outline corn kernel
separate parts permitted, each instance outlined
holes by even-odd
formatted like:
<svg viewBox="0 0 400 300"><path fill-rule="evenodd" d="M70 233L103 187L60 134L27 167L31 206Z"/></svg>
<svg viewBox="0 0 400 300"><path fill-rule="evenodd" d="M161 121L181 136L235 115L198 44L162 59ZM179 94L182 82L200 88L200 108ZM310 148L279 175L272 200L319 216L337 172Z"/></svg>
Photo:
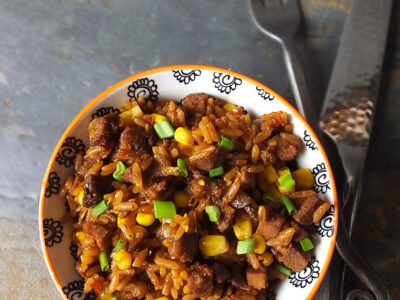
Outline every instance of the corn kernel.
<svg viewBox="0 0 400 300"><path fill-rule="evenodd" d="M132 257L130 253L128 251L124 250L120 250L115 254L113 258L116 262L117 267L121 270L122 270L126 269L130 267L132 263Z"/></svg>
<svg viewBox="0 0 400 300"><path fill-rule="evenodd" d="M85 189L82 189L78 196L78 201L80 205L82 205L83 199L85 195L84 190Z"/></svg>
<svg viewBox="0 0 400 300"><path fill-rule="evenodd" d="M267 252L262 253L264 254L259 255L260 260L262 260L262 264L265 266L268 266L272 264L274 260L274 259L271 253Z"/></svg>
<svg viewBox="0 0 400 300"><path fill-rule="evenodd" d="M268 190L269 185L266 184L265 175L264 177L264 172L261 172L256 174L256 179L258 187L260 188L262 192L267 192Z"/></svg>
<svg viewBox="0 0 400 300"><path fill-rule="evenodd" d="M145 226L149 226L153 224L155 220L155 218L153 214L148 214L140 212L139 212L136 217L136 222L140 225Z"/></svg>
<svg viewBox="0 0 400 300"><path fill-rule="evenodd" d="M97 300L112 300L113 296L105 292L102 292L101 294L97 296Z"/></svg>
<svg viewBox="0 0 400 300"><path fill-rule="evenodd" d="M226 112L230 112L231 111L237 107L235 104L231 103L227 102L229 103L226 103L223 107Z"/></svg>
<svg viewBox="0 0 400 300"><path fill-rule="evenodd" d="M295 180L297 189L311 189L314 184L314 179L312 173L309 169L305 168L300 168L292 173L292 178Z"/></svg>
<svg viewBox="0 0 400 300"><path fill-rule="evenodd" d="M127 110L129 111L121 112L123 113L119 114L119 124L124 127L133 123L132 113L131 110Z"/></svg>
<svg viewBox="0 0 400 300"><path fill-rule="evenodd" d="M131 214L124 218L122 218L118 216L117 219L117 226L120 227L122 223L123 224L127 226L127 227L131 227L136 224L135 220L134 215Z"/></svg>
<svg viewBox="0 0 400 300"><path fill-rule="evenodd" d="M271 165L267 165L264 170L264 176L267 184L272 184L276 182L278 177L277 176L276 172L273 166Z"/></svg>
<svg viewBox="0 0 400 300"><path fill-rule="evenodd" d="M173 197L174 199L175 205L178 207L186 207L189 205L189 201L190 199L189 194L185 191L181 190L183 191L179 191L175 192Z"/></svg>
<svg viewBox="0 0 400 300"><path fill-rule="evenodd" d="M88 265L85 263L81 263L81 267L80 268L82 272L84 272L88 269Z"/></svg>
<svg viewBox="0 0 400 300"><path fill-rule="evenodd" d="M199 244L199 248L202 253L206 256L216 256L224 253L228 251L229 249L229 244L225 236L221 235L206 235L201 238L200 239Z"/></svg>
<svg viewBox="0 0 400 300"><path fill-rule="evenodd" d="M267 188L268 191L271 192L274 199L274 203L277 204L282 204L281 199L282 195L278 188L274 185L268 185Z"/></svg>
<svg viewBox="0 0 400 300"><path fill-rule="evenodd" d="M183 291L185 295L190 293L191 292L189 287L187 286L189 285L185 285L183 289Z"/></svg>
<svg viewBox="0 0 400 300"><path fill-rule="evenodd" d="M265 252L266 248L266 243L263 237L259 234L256 233L252 236L255 240L255 244L254 249L253 251L258 254L261 254Z"/></svg>
<svg viewBox="0 0 400 300"><path fill-rule="evenodd" d="M71 236L72 241L76 243L83 242L85 240L85 236L83 232L84 231L76 231L78 232L74 232Z"/></svg>
<svg viewBox="0 0 400 300"><path fill-rule="evenodd" d="M79 242L83 242L85 239L85 235L83 231L78 231L77 233L76 231L76 235L75 233L77 239L78 239Z"/></svg>
<svg viewBox="0 0 400 300"><path fill-rule="evenodd" d="M77 197L83 188L84 182L81 182L71 193L71 195L75 197L76 195Z"/></svg>
<svg viewBox="0 0 400 300"><path fill-rule="evenodd" d="M178 127L175 131L174 137L176 141L180 143L188 146L192 146L194 143L194 139L192 135L190 130L187 129L182 127Z"/></svg>
<svg viewBox="0 0 400 300"><path fill-rule="evenodd" d="M154 113L150 115L154 118L155 123L165 120L166 120L168 119L164 116L159 114Z"/></svg>
<svg viewBox="0 0 400 300"><path fill-rule="evenodd" d="M202 179L201 178L198 182L199 185L201 186L205 186L205 181Z"/></svg>
<svg viewBox="0 0 400 300"><path fill-rule="evenodd" d="M126 221L125 218L122 218L118 216L117 219L117 225L119 229L121 225L126 223L124 222Z"/></svg>
<svg viewBox="0 0 400 300"><path fill-rule="evenodd" d="M238 240L244 240L248 238L252 235L252 225L251 220L248 214L244 212L240 211L236 217L235 219L235 223L233 226L233 230Z"/></svg>
<svg viewBox="0 0 400 300"><path fill-rule="evenodd" d="M133 106L131 110L131 112L132 118L139 117L140 117L144 114L143 113L140 107L137 105L138 106Z"/></svg>

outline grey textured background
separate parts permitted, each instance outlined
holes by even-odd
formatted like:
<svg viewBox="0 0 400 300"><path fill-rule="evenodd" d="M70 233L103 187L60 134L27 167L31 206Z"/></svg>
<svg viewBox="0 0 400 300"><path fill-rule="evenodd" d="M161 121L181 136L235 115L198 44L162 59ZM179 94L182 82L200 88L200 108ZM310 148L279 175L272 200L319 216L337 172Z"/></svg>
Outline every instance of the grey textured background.
<svg viewBox="0 0 400 300"><path fill-rule="evenodd" d="M37 0L0 0L0 258L0 297L10 299L59 299L58 295L45 266L40 249L37 226L38 198L42 177L52 150L66 126L87 102L106 88L133 73L162 65L189 63L209 64L232 69L259 80L290 100L291 96L282 57L278 46L259 32L251 22L246 0L211 1L145 0L71 0L67 1ZM400 2L395 0L395 7L389 40L382 88L372 145L369 153L362 204L354 238L360 250L378 270L389 286L393 297L399 299L399 209L400 124L398 120L400 113L399 97L400 89ZM343 24L352 0L301 0L304 22L298 36L298 47L305 65L311 93L316 106L320 106L329 77Z"/></svg>

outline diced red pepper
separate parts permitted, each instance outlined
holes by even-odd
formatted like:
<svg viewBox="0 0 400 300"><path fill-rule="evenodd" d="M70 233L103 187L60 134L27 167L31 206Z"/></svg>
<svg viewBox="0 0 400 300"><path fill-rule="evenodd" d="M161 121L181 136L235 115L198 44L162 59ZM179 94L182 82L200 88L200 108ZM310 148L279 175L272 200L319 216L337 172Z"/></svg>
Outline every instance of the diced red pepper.
<svg viewBox="0 0 400 300"><path fill-rule="evenodd" d="M149 124L152 126L155 124L155 120L153 116L149 115L144 115L142 118Z"/></svg>
<svg viewBox="0 0 400 300"><path fill-rule="evenodd" d="M99 278L92 283L91 286L93 288L96 293L97 294L101 294L102 292L103 287L103 283L101 283L105 280L104 279L103 277L99 276ZM102 278L103 280L101 280Z"/></svg>
<svg viewBox="0 0 400 300"><path fill-rule="evenodd" d="M238 115L242 115L244 110L242 107L237 106L237 107L232 110L233 113Z"/></svg>

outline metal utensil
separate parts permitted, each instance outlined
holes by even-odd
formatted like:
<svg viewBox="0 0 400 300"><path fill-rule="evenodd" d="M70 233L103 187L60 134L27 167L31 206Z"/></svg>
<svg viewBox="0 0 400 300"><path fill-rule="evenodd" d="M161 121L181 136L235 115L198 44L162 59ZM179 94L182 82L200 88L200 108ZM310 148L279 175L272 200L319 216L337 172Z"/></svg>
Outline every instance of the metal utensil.
<svg viewBox="0 0 400 300"><path fill-rule="evenodd" d="M391 9L392 0L355 0L345 25L335 63L326 95L321 115L320 127L332 140L336 144L347 178L343 195L343 207L352 200L353 204L353 211L348 229L345 227L342 213L340 216L336 248L343 259L366 286L370 288L377 299L389 299L389 294L381 279L374 273L372 268L362 259L351 245L348 233L352 231L356 211L358 206L361 186L361 175L363 171L369 143L379 86L379 82L385 47Z"/></svg>
<svg viewBox="0 0 400 300"><path fill-rule="evenodd" d="M300 59L296 51L293 37L298 30L300 24L301 18L300 12L297 0L250 0L250 11L254 22L259 29L265 34L279 43L283 47L284 58L296 104L299 111L307 120L310 125L314 128L317 126L315 113L308 90L306 80L301 63Z"/></svg>

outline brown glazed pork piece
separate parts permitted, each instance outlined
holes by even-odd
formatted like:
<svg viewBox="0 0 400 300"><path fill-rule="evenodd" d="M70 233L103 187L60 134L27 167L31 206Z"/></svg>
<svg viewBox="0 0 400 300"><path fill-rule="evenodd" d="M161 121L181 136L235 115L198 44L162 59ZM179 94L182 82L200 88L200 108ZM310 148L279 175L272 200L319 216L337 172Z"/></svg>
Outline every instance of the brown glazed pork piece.
<svg viewBox="0 0 400 300"><path fill-rule="evenodd" d="M278 254L278 260L282 262L283 264L291 269L296 272L299 272L303 270L307 265L310 259L310 254L301 250L297 247L292 244L288 247L288 248L283 254L281 253Z"/></svg>
<svg viewBox="0 0 400 300"><path fill-rule="evenodd" d="M269 212L265 221L259 223L258 227L256 232L261 235L263 236L266 241L276 237L281 230L284 225L286 221L286 219L284 216L277 212Z"/></svg>
<svg viewBox="0 0 400 300"><path fill-rule="evenodd" d="M186 96L184 100L182 101L182 105L185 113L189 116L193 116L197 113L203 115L205 114L207 106L207 101L210 96L206 94L202 93L194 93Z"/></svg>
<svg viewBox="0 0 400 300"><path fill-rule="evenodd" d="M196 255L197 255L197 251L198 247L197 248L199 238L198 238L197 234L184 234L180 239L173 242L171 247L167 249L172 259L177 259L181 261L182 262L187 262L191 263Z"/></svg>
<svg viewBox="0 0 400 300"><path fill-rule="evenodd" d="M202 298L206 298L212 295L214 290L213 281L213 271L208 265L204 264L202 265L196 265L191 267L188 271L188 277L187 282L188 286L192 292Z"/></svg>
<svg viewBox="0 0 400 300"><path fill-rule="evenodd" d="M111 151L114 147L117 141L118 137L118 114L111 113L94 119L93 120L89 128L90 147L99 146L105 147L106 151Z"/></svg>
<svg viewBox="0 0 400 300"><path fill-rule="evenodd" d="M113 190L111 183L112 182L111 177L107 176L103 176L99 174L91 174L85 177L85 183L83 187L85 196L82 201L83 206L87 207L91 207L99 202L103 199L103 195Z"/></svg>
<svg viewBox="0 0 400 300"><path fill-rule="evenodd" d="M265 289L267 286L267 272L265 268L263 267L258 268L260 269L255 269L249 266L246 272L247 283L249 286L254 288L258 290Z"/></svg>
<svg viewBox="0 0 400 300"><path fill-rule="evenodd" d="M136 161L136 162L140 162L145 160L152 156L151 150L148 141L149 137L141 126L134 126L127 126L121 134L119 140L119 144L114 155L114 160L117 161L118 160L127 161L131 164Z"/></svg>
<svg viewBox="0 0 400 300"><path fill-rule="evenodd" d="M224 158L226 154L225 151L220 148L216 148L214 152L213 153L206 157L194 160L191 162L191 166L192 166L199 169L204 171L208 171L214 168L218 167L223 166Z"/></svg>
<svg viewBox="0 0 400 300"><path fill-rule="evenodd" d="M298 208L298 210L293 216L293 217L299 224L303 225L308 226L313 224L313 217L314 213L321 205L325 203L325 202L321 200L315 192L303 200Z"/></svg>
<svg viewBox="0 0 400 300"><path fill-rule="evenodd" d="M106 225L93 223L91 222L86 222L83 227L83 231L85 235L85 237L90 237L94 239L96 243L100 250L105 250L111 243L111 236L112 238L114 224L108 224Z"/></svg>
<svg viewBox="0 0 400 300"><path fill-rule="evenodd" d="M278 142L276 150L276 154L281 161L289 161L294 159L301 145L300 140L297 136L285 132L281 132L278 138Z"/></svg>

